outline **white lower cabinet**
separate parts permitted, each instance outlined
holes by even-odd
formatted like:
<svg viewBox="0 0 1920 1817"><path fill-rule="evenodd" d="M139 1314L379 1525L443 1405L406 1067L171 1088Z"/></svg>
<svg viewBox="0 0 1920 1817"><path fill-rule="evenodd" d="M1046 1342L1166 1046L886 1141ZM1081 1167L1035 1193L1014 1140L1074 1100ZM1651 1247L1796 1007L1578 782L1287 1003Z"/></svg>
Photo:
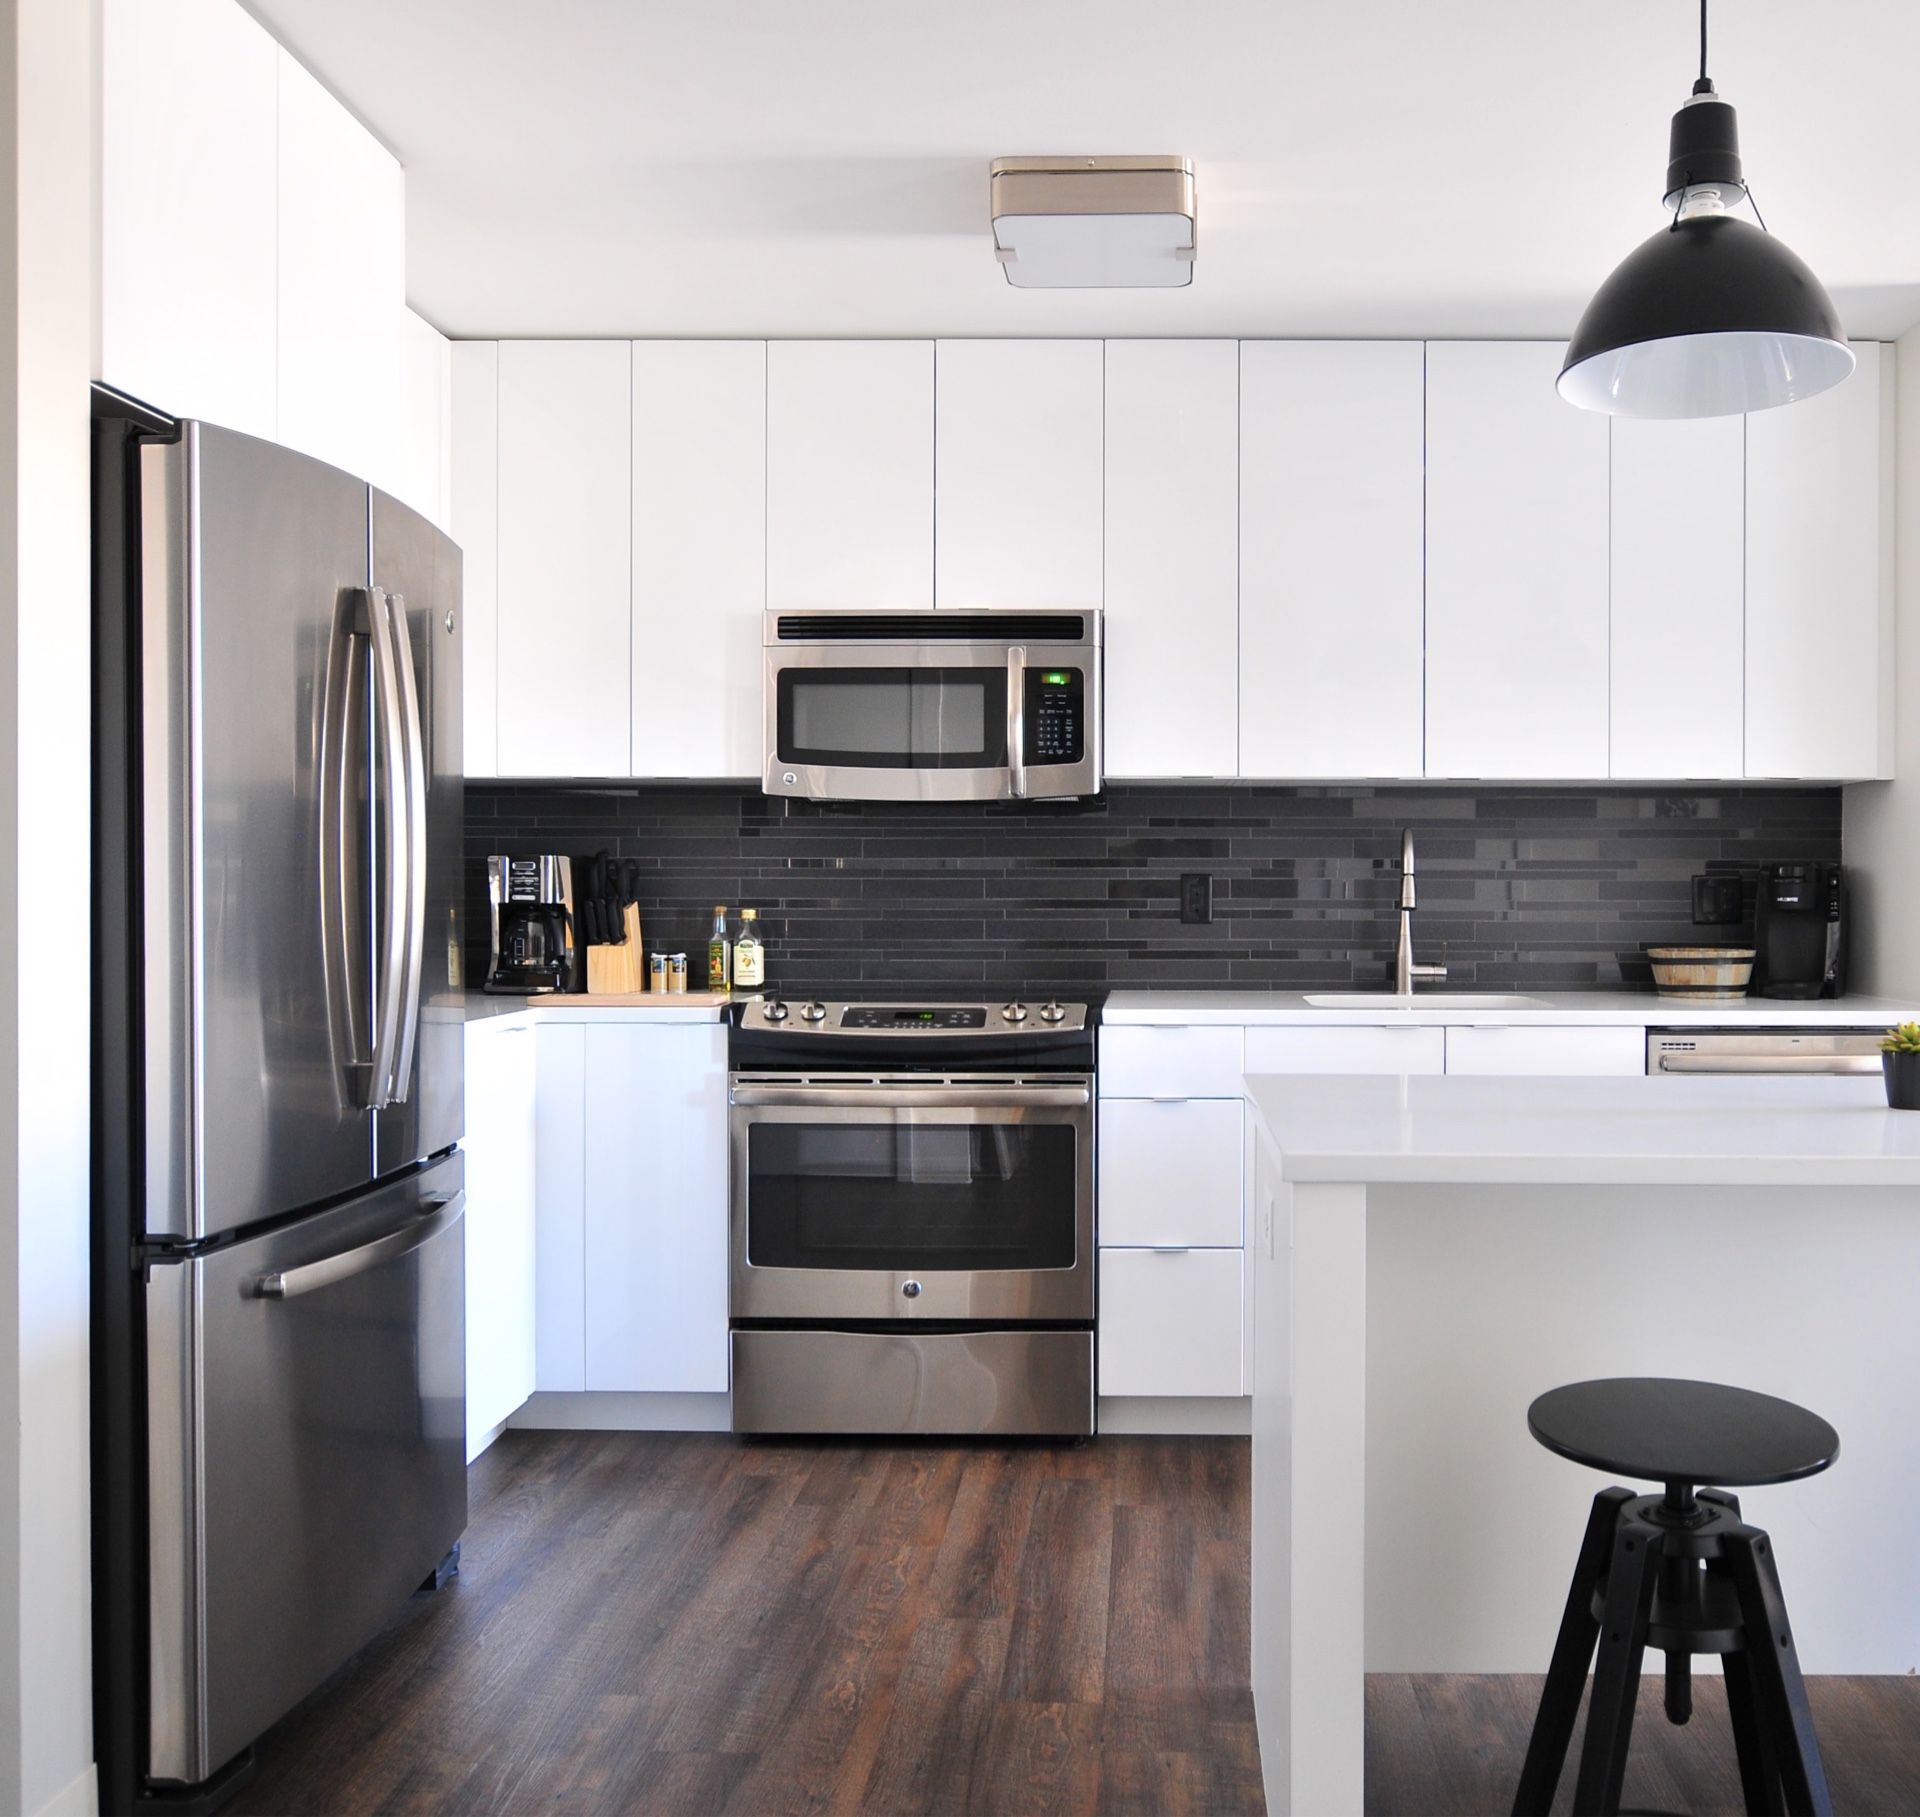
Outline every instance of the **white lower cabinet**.
<svg viewBox="0 0 1920 1817"><path fill-rule="evenodd" d="M541 1391L722 1392L728 1387L726 1066L723 1024L551 1023L537 1030L537 1386Z"/></svg>
<svg viewBox="0 0 1920 1817"><path fill-rule="evenodd" d="M1244 1070L1243 1030L1237 1026L1141 1024L1101 1028L1099 1047L1098 1089L1102 1098L1238 1098L1242 1095Z"/></svg>
<svg viewBox="0 0 1920 1817"><path fill-rule="evenodd" d="M1445 1070L1449 1075L1594 1076L1627 1076L1644 1074L1646 1048L1644 1027L1552 1027L1491 1025L1450 1027L1445 1032Z"/></svg>
<svg viewBox="0 0 1920 1817"><path fill-rule="evenodd" d="M466 1294L467 1455L471 1462L493 1433L527 1398L535 1387L536 1277L536 1038L530 1025L503 1027L477 1021L465 1034L466 1158L465 1268Z"/></svg>
<svg viewBox="0 0 1920 1817"><path fill-rule="evenodd" d="M1245 1071L1249 1074L1324 1073L1437 1075L1447 1070L1444 1032L1440 1027L1405 1025L1369 1027L1265 1027L1246 1030Z"/></svg>
<svg viewBox="0 0 1920 1817"><path fill-rule="evenodd" d="M1239 1248L1142 1249L1102 1247L1099 1258L1098 1391L1103 1396L1212 1397L1245 1393L1243 1255Z"/></svg>
<svg viewBox="0 0 1920 1817"><path fill-rule="evenodd" d="M589 1391L724 1392L728 1386L726 1029L715 1023L650 1027L630 1024L587 1027L584 1074L584 1385Z"/></svg>
<svg viewBox="0 0 1920 1817"><path fill-rule="evenodd" d="M1099 1233L1103 1245L1238 1247L1242 1241L1244 1106L1238 1099L1144 1100L1108 1099L1100 1108Z"/></svg>

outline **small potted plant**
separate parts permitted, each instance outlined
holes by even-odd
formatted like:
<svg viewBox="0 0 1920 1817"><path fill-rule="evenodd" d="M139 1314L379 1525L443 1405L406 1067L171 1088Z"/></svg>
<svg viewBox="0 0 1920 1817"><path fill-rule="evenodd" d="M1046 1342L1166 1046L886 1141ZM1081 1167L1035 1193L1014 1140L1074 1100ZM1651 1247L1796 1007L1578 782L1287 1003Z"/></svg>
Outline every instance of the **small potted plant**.
<svg viewBox="0 0 1920 1817"><path fill-rule="evenodd" d="M1881 1043L1883 1069L1888 1105L1893 1108L1920 1111L1920 1022L1905 1022L1890 1030Z"/></svg>

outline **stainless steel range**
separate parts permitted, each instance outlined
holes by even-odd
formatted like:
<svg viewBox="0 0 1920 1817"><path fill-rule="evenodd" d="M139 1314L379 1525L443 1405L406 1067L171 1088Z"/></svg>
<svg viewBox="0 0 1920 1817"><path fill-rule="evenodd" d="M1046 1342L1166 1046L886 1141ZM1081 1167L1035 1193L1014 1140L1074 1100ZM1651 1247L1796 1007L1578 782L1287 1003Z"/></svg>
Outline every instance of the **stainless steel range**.
<svg viewBox="0 0 1920 1817"><path fill-rule="evenodd" d="M734 1430L744 1433L902 1433L1087 1435L1094 1429L1094 1015L1085 1004L781 1001L744 1003L730 1034L731 1292Z"/></svg>

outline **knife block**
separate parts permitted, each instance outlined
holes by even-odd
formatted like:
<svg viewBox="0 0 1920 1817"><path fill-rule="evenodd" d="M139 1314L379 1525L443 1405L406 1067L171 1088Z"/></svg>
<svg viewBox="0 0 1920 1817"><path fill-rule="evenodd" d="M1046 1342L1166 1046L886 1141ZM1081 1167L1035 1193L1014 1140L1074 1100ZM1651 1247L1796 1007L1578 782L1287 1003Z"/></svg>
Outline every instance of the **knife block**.
<svg viewBox="0 0 1920 1817"><path fill-rule="evenodd" d="M624 910L625 940L616 944L590 944L587 948L587 989L589 994L638 994L646 989L646 968L640 911L637 904L628 904Z"/></svg>

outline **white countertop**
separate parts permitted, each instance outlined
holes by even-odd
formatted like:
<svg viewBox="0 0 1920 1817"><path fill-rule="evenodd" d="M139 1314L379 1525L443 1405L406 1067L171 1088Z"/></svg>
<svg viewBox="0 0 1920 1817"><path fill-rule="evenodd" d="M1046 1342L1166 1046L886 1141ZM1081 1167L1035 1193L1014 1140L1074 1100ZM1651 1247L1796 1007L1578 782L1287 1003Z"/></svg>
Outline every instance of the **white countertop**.
<svg viewBox="0 0 1920 1817"><path fill-rule="evenodd" d="M464 995L464 1018L467 1023L597 1023L630 1022L656 1024L714 1023L725 1016L729 999L706 993L667 994L612 998L554 993L536 996L494 995L471 990Z"/></svg>
<svg viewBox="0 0 1920 1817"><path fill-rule="evenodd" d="M1521 1026L1826 1027L1884 1028L1903 1020L1920 1019L1920 1004L1865 996L1798 1002L1749 997L1725 1002L1700 1002L1662 998L1651 991L1534 991L1520 993L1538 1000L1538 1007L1476 1008L1450 1006L1446 990L1423 991L1406 1000L1381 991L1377 1005L1332 1010L1308 1004L1307 993L1262 991L1128 990L1113 993L1102 1008L1102 1022L1108 1026L1139 1024L1274 1026L1351 1026L1493 1024ZM1354 994L1340 986L1311 994Z"/></svg>
<svg viewBox="0 0 1920 1817"><path fill-rule="evenodd" d="M1374 1183L1834 1185L1920 1186L1920 1113L1888 1110L1881 1080L1868 1077L1550 1077L1255 1075L1247 1079L1248 1097L1280 1156L1284 1176L1293 1181Z"/></svg>

